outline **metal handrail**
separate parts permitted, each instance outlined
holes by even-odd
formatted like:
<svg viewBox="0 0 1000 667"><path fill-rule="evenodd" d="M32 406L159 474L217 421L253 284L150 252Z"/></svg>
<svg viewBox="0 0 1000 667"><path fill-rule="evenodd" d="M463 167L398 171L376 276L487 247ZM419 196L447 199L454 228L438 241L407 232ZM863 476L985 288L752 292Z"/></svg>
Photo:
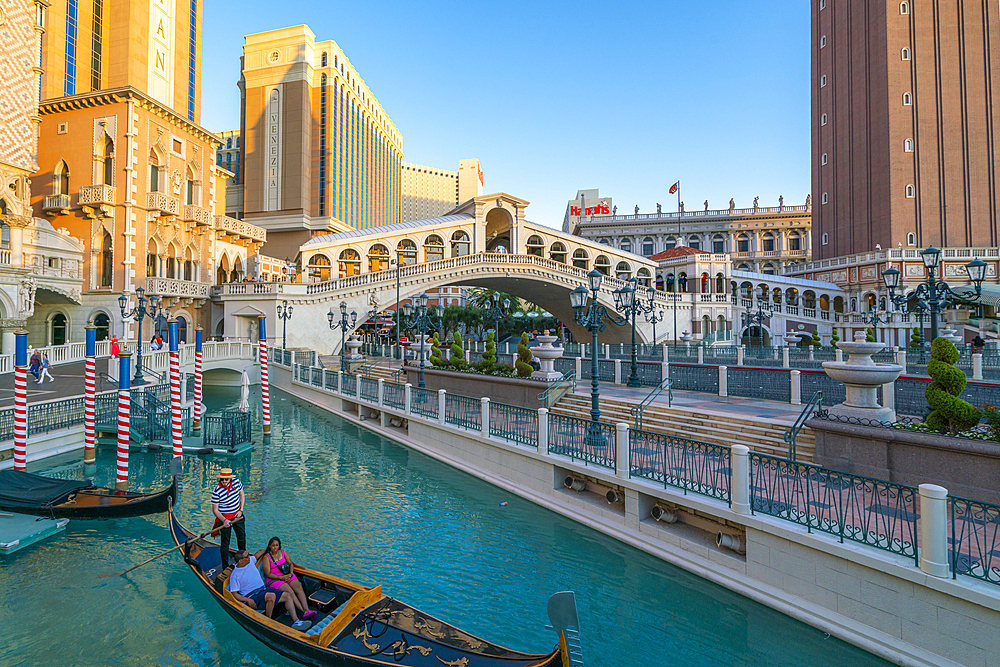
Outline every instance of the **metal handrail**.
<svg viewBox="0 0 1000 667"><path fill-rule="evenodd" d="M393 360L392 358L388 358L383 360L376 363L368 363L361 367L360 371L363 376L370 379L372 374L373 370L383 364L390 364Z"/></svg>
<svg viewBox="0 0 1000 667"><path fill-rule="evenodd" d="M576 372L574 369L563 374L558 380L553 383L545 390L539 393L537 397L539 401L543 401L547 402L547 399L558 390L565 386L566 384L571 383L574 391L576 387Z"/></svg>
<svg viewBox="0 0 1000 667"><path fill-rule="evenodd" d="M784 439L788 446L788 459L795 462L796 456L796 438L804 423L812 415L814 407L816 411L821 409L823 394L822 390L817 390L813 395L800 414L789 431L784 434Z"/></svg>
<svg viewBox="0 0 1000 667"><path fill-rule="evenodd" d="M117 388L119 384L118 381L111 377L108 373L104 372L100 372L97 376L99 381L99 387L98 391L101 392L105 391L104 388L104 383L106 379L110 386L111 385Z"/></svg>
<svg viewBox="0 0 1000 667"><path fill-rule="evenodd" d="M635 428L642 431L642 420L645 409L666 389L668 393L668 407L672 406L672 388L673 380L670 378L665 378L651 391L641 403L633 407L630 412L635 419Z"/></svg>

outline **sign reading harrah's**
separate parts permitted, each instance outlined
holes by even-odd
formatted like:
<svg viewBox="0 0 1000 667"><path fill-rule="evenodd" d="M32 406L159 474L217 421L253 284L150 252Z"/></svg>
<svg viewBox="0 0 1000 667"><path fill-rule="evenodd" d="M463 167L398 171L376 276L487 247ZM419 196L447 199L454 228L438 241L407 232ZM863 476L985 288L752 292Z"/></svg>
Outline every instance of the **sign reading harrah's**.
<svg viewBox="0 0 1000 667"><path fill-rule="evenodd" d="M598 201L595 205L584 208L580 206L571 204L569 207L569 215L576 216L611 215L611 199L603 199Z"/></svg>

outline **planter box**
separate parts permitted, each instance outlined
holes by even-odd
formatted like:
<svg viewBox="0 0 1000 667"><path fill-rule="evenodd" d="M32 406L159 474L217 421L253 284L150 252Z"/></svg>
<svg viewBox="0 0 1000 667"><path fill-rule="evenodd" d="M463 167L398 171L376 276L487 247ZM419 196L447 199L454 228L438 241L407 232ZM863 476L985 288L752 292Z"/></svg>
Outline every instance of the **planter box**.
<svg viewBox="0 0 1000 667"><path fill-rule="evenodd" d="M923 483L938 484L948 489L951 494L998 504L1000 499L1000 443L967 439L898 429L874 427L828 421L823 419L808 419L805 425L814 430L816 439L815 463L832 469L914 486Z"/></svg>
<svg viewBox="0 0 1000 667"><path fill-rule="evenodd" d="M487 397L492 401L528 408L546 407L545 402L538 399L538 395L546 391L551 384L543 381L519 378L498 377L444 370L425 366L425 384L427 389L434 390L445 389L447 392L476 398ZM416 387L419 379L419 366L405 366L407 381Z"/></svg>

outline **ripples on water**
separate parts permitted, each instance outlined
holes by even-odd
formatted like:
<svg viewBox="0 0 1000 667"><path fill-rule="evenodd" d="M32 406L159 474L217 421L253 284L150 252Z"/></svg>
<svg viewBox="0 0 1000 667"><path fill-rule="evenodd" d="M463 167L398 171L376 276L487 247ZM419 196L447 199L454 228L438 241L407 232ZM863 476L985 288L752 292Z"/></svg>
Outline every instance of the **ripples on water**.
<svg viewBox="0 0 1000 667"><path fill-rule="evenodd" d="M362 583L383 583L383 590L482 637L522 650L544 652L554 646L554 635L545 629L545 604L552 591L576 590L587 666L666 665L885 665L882 661L843 642L555 514L280 393L273 392L271 444L260 443L260 414L255 415L258 442L251 455L232 460L185 457L184 487L177 513L190 529L200 533L212 526L208 498L219 468L232 466L247 488L248 548L261 549L271 535L279 535L294 560ZM98 574L120 571L172 546L164 516L94 522L72 521L64 534L0 559L0 629L0 665L286 665L290 663L241 630L201 587L175 553L120 578L97 578ZM168 454L131 454L132 489L148 490L169 484ZM34 465L31 471L82 479L83 467L76 454ZM97 484L113 485L114 451L99 449ZM209 410L236 404L236 391L214 390Z"/></svg>

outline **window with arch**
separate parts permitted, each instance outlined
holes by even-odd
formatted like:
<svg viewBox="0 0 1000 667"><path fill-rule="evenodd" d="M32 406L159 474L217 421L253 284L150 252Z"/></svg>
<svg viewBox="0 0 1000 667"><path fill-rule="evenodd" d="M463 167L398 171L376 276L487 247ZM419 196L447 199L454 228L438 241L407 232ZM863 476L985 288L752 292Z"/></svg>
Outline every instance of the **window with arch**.
<svg viewBox="0 0 1000 667"><path fill-rule="evenodd" d="M368 251L368 271L372 273L387 270L390 266L390 257L389 252L386 246L382 244L373 244ZM404 260L400 257L401 262Z"/></svg>
<svg viewBox="0 0 1000 667"><path fill-rule="evenodd" d="M913 152L913 140L908 138L904 140L903 148L904 152Z"/></svg>
<svg viewBox="0 0 1000 667"><path fill-rule="evenodd" d="M673 236L669 236L665 239L664 246L665 249L672 249L676 247L676 240Z"/></svg>
<svg viewBox="0 0 1000 667"><path fill-rule="evenodd" d="M750 251L750 240L748 235L741 233L737 238L737 252L741 253Z"/></svg>
<svg viewBox="0 0 1000 667"><path fill-rule="evenodd" d="M908 106L912 105L912 97L911 93L907 92L902 94L902 103L904 106Z"/></svg>
<svg viewBox="0 0 1000 667"><path fill-rule="evenodd" d="M105 230L102 237L100 260L99 286L102 288L111 288L113 284L114 261L113 256L113 240L110 233Z"/></svg>
<svg viewBox="0 0 1000 667"><path fill-rule="evenodd" d="M109 135L105 134L104 138L102 156L102 174L103 178L102 183L110 186L114 186L114 154L115 156L114 143Z"/></svg>
<svg viewBox="0 0 1000 667"><path fill-rule="evenodd" d="M628 262L622 261L617 264L615 272L618 279L625 280L629 280L632 276L632 268Z"/></svg>
<svg viewBox="0 0 1000 667"><path fill-rule="evenodd" d="M625 252L632 252L632 244L631 239L627 238L621 238L619 244L619 249Z"/></svg>
<svg viewBox="0 0 1000 667"><path fill-rule="evenodd" d="M599 243L604 245L609 246L611 245L609 239L605 238L600 238Z"/></svg>
<svg viewBox="0 0 1000 667"><path fill-rule="evenodd" d="M452 257L457 257L469 255L471 250L470 242L468 234L464 231L460 230L453 233L451 240L452 253Z"/></svg>
<svg viewBox="0 0 1000 667"><path fill-rule="evenodd" d="M916 240L915 233L911 232L907 234L907 245L910 246L916 246Z"/></svg>
<svg viewBox="0 0 1000 667"><path fill-rule="evenodd" d="M821 115L821 126L825 126L827 124L828 120L828 115L825 113Z"/></svg>
<svg viewBox="0 0 1000 667"><path fill-rule="evenodd" d="M821 165L827 165L828 163L828 154L824 152L821 156Z"/></svg>
<svg viewBox="0 0 1000 667"><path fill-rule="evenodd" d="M187 341L187 332L188 324L186 318L182 316L177 316L178 334L178 344L185 344Z"/></svg>
<svg viewBox="0 0 1000 667"><path fill-rule="evenodd" d="M146 271L147 277L156 277L158 274L158 260L156 240L150 239L147 246Z"/></svg>
<svg viewBox="0 0 1000 667"><path fill-rule="evenodd" d="M148 182L148 192L160 192L161 180L162 176L160 166L161 163L159 155L155 148L151 148L148 158L149 163Z"/></svg>
<svg viewBox="0 0 1000 667"><path fill-rule="evenodd" d="M827 84L827 77L826 75L822 75L820 79L820 87L825 87Z"/></svg>
<svg viewBox="0 0 1000 667"><path fill-rule="evenodd" d="M717 273L715 283L715 293L725 293L726 282L724 274L720 272L721 273Z"/></svg>
<svg viewBox="0 0 1000 667"><path fill-rule="evenodd" d="M526 251L528 255L544 257L545 245L543 239L537 235L532 235L527 239L526 246ZM607 239L602 239L602 243L606 243Z"/></svg>
<svg viewBox="0 0 1000 667"><path fill-rule="evenodd" d="M690 236L687 241L688 248L696 249L700 249L701 241L700 236Z"/></svg>
<svg viewBox="0 0 1000 667"><path fill-rule="evenodd" d="M901 49L901 60L905 61L909 61L910 59L910 49L907 47L905 47Z"/></svg>
<svg viewBox="0 0 1000 667"><path fill-rule="evenodd" d="M652 276L648 268L642 267L636 271L636 277L638 285L645 287L649 287ZM636 298L640 298L640 296L644 296L644 293L636 295Z"/></svg>
<svg viewBox="0 0 1000 667"><path fill-rule="evenodd" d="M69 195L70 191L70 170L65 160L60 160L54 171L53 184L53 194L58 195Z"/></svg>
<svg viewBox="0 0 1000 667"><path fill-rule="evenodd" d="M67 317L62 313L55 313L52 317L51 321L50 340L50 345L65 345L67 342Z"/></svg>
<svg viewBox="0 0 1000 667"><path fill-rule="evenodd" d="M915 188L912 184L908 184L905 188L905 198L915 198Z"/></svg>
<svg viewBox="0 0 1000 667"><path fill-rule="evenodd" d="M186 174L186 196L185 203L189 205L200 205L201 193L201 180L196 165L192 164L187 165Z"/></svg>
<svg viewBox="0 0 1000 667"><path fill-rule="evenodd" d="M751 267L750 266L749 264L745 263L741 263L735 267L737 268L735 269L742 271L749 271Z"/></svg>
<svg viewBox="0 0 1000 667"><path fill-rule="evenodd" d="M440 236L432 234L427 237L424 242L425 261L430 262L444 260L444 242Z"/></svg>
<svg viewBox="0 0 1000 667"><path fill-rule="evenodd" d="M824 245L828 245L829 240L828 233L823 233L821 237L821 244Z"/></svg>
<svg viewBox="0 0 1000 667"><path fill-rule="evenodd" d="M850 304L851 312L857 312L857 298L853 298L850 300Z"/></svg>
<svg viewBox="0 0 1000 667"><path fill-rule="evenodd" d="M96 329L95 333L97 341L101 341L108 340L110 336L110 332L111 322L109 316L103 312L99 312L93 319L93 325Z"/></svg>
<svg viewBox="0 0 1000 667"><path fill-rule="evenodd" d="M712 252L716 254L723 254L725 251L725 237L720 234L715 234L712 239Z"/></svg>
<svg viewBox="0 0 1000 667"><path fill-rule="evenodd" d="M775 275L775 270L774 265L770 263L765 263L762 268L761 273L768 275Z"/></svg>
<svg viewBox="0 0 1000 667"><path fill-rule="evenodd" d="M828 203L828 195L827 191L822 193L821 201L824 205Z"/></svg>
<svg viewBox="0 0 1000 667"><path fill-rule="evenodd" d="M800 251L802 248L802 240L801 236L799 232L794 231L789 233L788 238L788 251Z"/></svg>
<svg viewBox="0 0 1000 667"><path fill-rule="evenodd" d="M573 252L572 263L574 267L584 270L588 270L589 266L589 256L586 250L582 248L578 248Z"/></svg>
<svg viewBox="0 0 1000 667"><path fill-rule="evenodd" d="M900 3L899 11L901 15L909 15L909 2L904 1Z"/></svg>
<svg viewBox="0 0 1000 667"><path fill-rule="evenodd" d="M322 52L321 57L321 67L325 67L328 66L328 56L327 52Z"/></svg>
<svg viewBox="0 0 1000 667"><path fill-rule="evenodd" d="M642 255L648 257L654 254L655 250L655 245L653 239L649 237L645 237L642 242Z"/></svg>
<svg viewBox="0 0 1000 667"><path fill-rule="evenodd" d="M348 277L360 274L361 270L361 265L360 254L352 248L348 248L341 251L338 260L338 276L341 278Z"/></svg>
<svg viewBox="0 0 1000 667"><path fill-rule="evenodd" d="M820 44L820 48L825 48L827 41L826 35L822 35L821 37Z"/></svg>
<svg viewBox="0 0 1000 667"><path fill-rule="evenodd" d="M594 268L601 273L606 276L610 276L610 261L608 257L604 255L599 255L595 260L595 264Z"/></svg>
<svg viewBox="0 0 1000 667"><path fill-rule="evenodd" d="M416 245L411 239L402 239L397 243L396 251L401 265L406 266L415 265L418 260L418 254Z"/></svg>
<svg viewBox="0 0 1000 667"><path fill-rule="evenodd" d="M550 246L549 253L549 258L554 261L561 263L566 263L567 252L566 247L563 243L557 241Z"/></svg>
<svg viewBox="0 0 1000 667"><path fill-rule="evenodd" d="M308 276L312 282L322 282L330 280L331 264L330 260L326 255L317 253L313 255L310 259L307 266L308 270Z"/></svg>
<svg viewBox="0 0 1000 667"><path fill-rule="evenodd" d="M191 248L188 248L185 253L184 264L183 279L187 281L191 281L195 280L195 273L194 268L193 253Z"/></svg>
<svg viewBox="0 0 1000 667"><path fill-rule="evenodd" d="M166 277L170 279L175 279L178 277L176 273L176 259L173 255L168 255L165 262L166 266Z"/></svg>
<svg viewBox="0 0 1000 667"><path fill-rule="evenodd" d="M708 272L702 272L700 279L700 289L701 293L708 293L710 285L710 278Z"/></svg>
<svg viewBox="0 0 1000 667"><path fill-rule="evenodd" d="M770 252L776 250L775 239L774 234L770 232L765 232L762 237L762 250Z"/></svg>

